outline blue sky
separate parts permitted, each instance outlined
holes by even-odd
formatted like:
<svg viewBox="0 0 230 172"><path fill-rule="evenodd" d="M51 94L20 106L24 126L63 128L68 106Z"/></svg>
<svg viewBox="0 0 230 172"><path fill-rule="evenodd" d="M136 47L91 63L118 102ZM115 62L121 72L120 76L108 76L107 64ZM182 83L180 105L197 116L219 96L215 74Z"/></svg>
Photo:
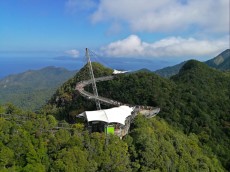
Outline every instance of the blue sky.
<svg viewBox="0 0 230 172"><path fill-rule="evenodd" d="M119 57L124 58L128 58L175 59L185 60L192 58L203 60L213 57L229 47L229 0L163 0L159 1L155 0L54 0L0 0L0 54L34 54L31 56L62 56L67 55L76 58L83 56L84 48L88 47L103 56L114 58Z"/></svg>

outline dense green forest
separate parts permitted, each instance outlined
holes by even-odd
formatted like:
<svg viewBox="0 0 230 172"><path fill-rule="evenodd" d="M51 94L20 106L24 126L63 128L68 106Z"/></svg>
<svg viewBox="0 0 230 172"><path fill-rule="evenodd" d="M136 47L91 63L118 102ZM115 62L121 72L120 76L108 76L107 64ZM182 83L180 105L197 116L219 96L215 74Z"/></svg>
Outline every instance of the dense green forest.
<svg viewBox="0 0 230 172"><path fill-rule="evenodd" d="M88 110L95 110L95 103L91 101L89 101L82 97L75 89L76 83L81 81L84 80L90 79L89 74L88 66L86 64L75 76L61 86L52 97L49 102L43 109L43 110L48 111L52 111L51 113L55 114L55 117L60 120L64 119L68 121L69 122L74 122L75 120L76 115L82 112L87 109ZM113 70L109 68L106 68L102 65L98 63L92 63L94 68L94 73L95 77L110 75L112 74ZM92 89L89 85L86 89L88 91L92 91Z"/></svg>
<svg viewBox="0 0 230 172"><path fill-rule="evenodd" d="M230 70L230 49L227 49L215 57L209 60L204 62L206 64L211 67L219 70L224 71ZM170 77L179 73L180 70L187 61L186 61L179 64L172 66L166 67L155 71L153 72L163 77L169 78Z"/></svg>
<svg viewBox="0 0 230 172"><path fill-rule="evenodd" d="M183 62L173 66L169 66L155 71L153 72L163 77L168 78L169 78L174 75L178 74L183 65L187 62L185 61Z"/></svg>
<svg viewBox="0 0 230 172"><path fill-rule="evenodd" d="M196 134L202 146L207 148L207 150L214 153L222 163L222 164L226 169L230 168L229 163L230 161L228 145L230 144L229 134L230 112L230 101L229 97L230 93L230 76L229 72L223 72L210 68L206 64L192 60L186 63L182 68L179 73L170 79L165 79L155 74L147 72L140 72L117 76L113 81L101 82L97 84L99 95L135 105L147 105L160 107L161 111L158 116L166 120L171 125L182 131L187 135ZM75 83L80 80L87 74L87 68L85 67L70 81L65 83L56 93L51 100L49 105L46 106L47 109L52 109L58 119L64 119L72 121L77 114L85 110L95 109L93 102L88 101L81 97L74 89ZM98 64L94 64L95 72L96 76L108 75L112 72Z"/></svg>
<svg viewBox="0 0 230 172"><path fill-rule="evenodd" d="M230 76L228 72L224 73L211 68L201 62L195 61L189 61L183 66L178 75L174 76L169 80L161 78L153 74L147 73L140 73L128 75L124 75L112 81L101 83L98 84L100 95L107 96L117 100L134 104L138 104L154 106L159 106L161 109L159 116L164 119L170 124L178 128L183 130L185 134L189 135L191 133L197 134L202 144L210 147L215 154L219 157L225 167L229 169L230 167L230 152L229 148L230 142L230 98Z"/></svg>
<svg viewBox="0 0 230 172"><path fill-rule="evenodd" d="M228 147L230 143L230 81L230 73L217 70L209 67L205 64L191 59L183 66L178 74L168 80L153 73L141 71L139 72L116 76L114 80L97 83L99 95L135 105L146 105L160 107L161 111L156 118L147 119L140 115L136 117L128 135L121 140L117 136L110 135L106 137L104 133L88 133L82 122L75 119L76 115L86 110L95 110L95 102L84 99L75 90L75 83L89 78L87 65L81 69L76 75L61 86L52 97L47 105L37 114L30 112L24 112L10 104L0 107L1 114L12 114L10 118L0 118L0 171L123 171L230 171L230 151ZM112 74L112 70L97 63L93 63L94 72L96 77ZM59 121L67 120L70 124L66 123L66 128L57 128ZM86 87L86 91L92 91L91 87ZM18 119L13 114L23 117Z"/></svg>
<svg viewBox="0 0 230 172"><path fill-rule="evenodd" d="M58 87L59 87L76 73L76 71L69 71L63 68L50 66L50 67L43 68L38 70L29 70L20 74L10 75L0 80L0 103L4 104L5 103L9 102L13 103L22 109L31 110L35 111L42 107L50 98L55 92Z"/></svg>
<svg viewBox="0 0 230 172"><path fill-rule="evenodd" d="M194 134L186 135L171 126L161 118L157 118L147 119L140 115L135 119L129 134L122 140L113 135L106 135L103 133L89 133L84 129L84 125L80 123L71 125L68 124L67 128L59 129L55 129L58 123L54 117L50 115L27 113L20 110L9 104L9 105L0 108L1 113L11 113L11 120L0 117L0 171L18 171L29 172L33 171L37 172L50 171L87 172L102 171L100 172L149 171L225 171L217 157L206 148L202 147L198 137ZM27 117L27 120L18 120L20 116ZM13 115L17 112L17 116Z"/></svg>

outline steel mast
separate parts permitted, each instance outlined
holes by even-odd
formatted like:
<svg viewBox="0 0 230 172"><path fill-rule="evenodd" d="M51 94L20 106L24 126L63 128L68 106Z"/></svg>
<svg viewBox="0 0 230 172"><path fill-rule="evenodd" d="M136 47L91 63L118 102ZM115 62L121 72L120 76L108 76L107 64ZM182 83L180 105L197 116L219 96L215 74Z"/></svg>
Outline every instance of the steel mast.
<svg viewBox="0 0 230 172"><path fill-rule="evenodd" d="M96 98L98 97L98 93L95 79L92 66L89 54L89 51L87 47L86 50L86 57L88 61L89 71L92 82L92 86L94 95ZM100 101L98 99L95 99L95 103L96 103L97 110L101 110L101 108Z"/></svg>

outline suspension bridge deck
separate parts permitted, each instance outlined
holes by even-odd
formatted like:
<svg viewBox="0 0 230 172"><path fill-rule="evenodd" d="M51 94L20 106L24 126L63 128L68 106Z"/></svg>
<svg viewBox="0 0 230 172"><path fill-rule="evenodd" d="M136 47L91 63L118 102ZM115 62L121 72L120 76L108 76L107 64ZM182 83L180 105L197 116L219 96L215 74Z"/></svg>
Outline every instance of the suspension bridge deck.
<svg viewBox="0 0 230 172"><path fill-rule="evenodd" d="M133 106L135 107L135 111L136 113L140 112L141 113L145 116L149 118L155 116L158 112L159 114L160 108L156 108L149 106L132 105L123 103L118 101L107 98L100 96L95 96L95 95L84 90L84 87L90 84L92 84L92 80L84 80L86 81L81 81L76 84L75 90L76 90L84 97L91 100L97 100L101 102L102 103L114 106L119 106L124 105L129 106ZM107 76L103 77L95 78L95 82L107 81L115 79L114 78L114 76Z"/></svg>
<svg viewBox="0 0 230 172"><path fill-rule="evenodd" d="M156 115L160 110L160 108L156 108L148 106L144 106L132 105L127 104L114 100L100 96L98 94L96 83L96 82L107 81L114 79L114 76L107 76L96 78L95 79L94 74L91 62L89 52L93 53L87 49L89 48L86 48L86 57L88 62L89 72L91 79L89 80L81 81L76 84L75 90L76 90L84 97L91 100L94 100L96 104L97 110L101 110L100 102L101 103L102 103L114 106L118 106L125 105L131 107L133 107L133 111L132 111L131 115L126 118L125 125L120 128L119 132L116 133L116 136L117 135L121 138L128 133L130 126L130 125L132 121L136 116L139 113L143 114L145 117L150 118ZM84 87L88 85L92 83L93 93L88 93L90 92L85 91Z"/></svg>
<svg viewBox="0 0 230 172"><path fill-rule="evenodd" d="M84 87L90 84L92 84L92 80L86 80L84 81L78 82L75 89L84 97L88 99L98 100L103 103L106 104L115 106L119 106L124 105L124 104L118 101L117 101L107 98L100 96L95 96L95 95L84 90ZM106 77L95 78L95 81L98 82L102 81L106 81L114 79L114 76L104 76Z"/></svg>

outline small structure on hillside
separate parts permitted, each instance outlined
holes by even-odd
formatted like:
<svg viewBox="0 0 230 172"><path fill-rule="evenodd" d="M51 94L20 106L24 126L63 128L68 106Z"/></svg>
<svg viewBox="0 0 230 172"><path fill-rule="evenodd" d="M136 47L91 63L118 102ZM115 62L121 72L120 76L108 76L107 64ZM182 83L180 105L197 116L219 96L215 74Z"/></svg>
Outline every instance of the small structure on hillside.
<svg viewBox="0 0 230 172"><path fill-rule="evenodd" d="M127 134L130 126L130 122L132 118L134 109L134 107L131 107L123 105L123 106L116 107L108 109L92 111L86 111L76 116L79 117L84 117L87 121L87 126L90 132L103 132L103 131L108 134L114 134L120 137L122 137Z"/></svg>
<svg viewBox="0 0 230 172"><path fill-rule="evenodd" d="M107 134L115 134L121 138L127 134L129 130L131 123L138 113L144 114L143 115L148 118L152 118L160 112L160 108L156 108L148 106L140 106L136 105L136 106L131 105L122 103L111 99L99 96L97 89L96 82L112 80L115 76L103 76L95 79L90 57L90 52L86 47L86 56L87 58L90 76L90 80L81 81L76 84L76 90L83 96L91 100L95 101L97 109L96 111L86 111L76 116L80 118L84 118L87 122L87 126L90 132L104 132ZM114 106L119 106L114 108L106 109L101 109L101 102L105 104L113 105ZM92 83L93 93L90 93L84 90L84 87ZM113 75L120 74L128 72L129 71L122 71L114 70Z"/></svg>

